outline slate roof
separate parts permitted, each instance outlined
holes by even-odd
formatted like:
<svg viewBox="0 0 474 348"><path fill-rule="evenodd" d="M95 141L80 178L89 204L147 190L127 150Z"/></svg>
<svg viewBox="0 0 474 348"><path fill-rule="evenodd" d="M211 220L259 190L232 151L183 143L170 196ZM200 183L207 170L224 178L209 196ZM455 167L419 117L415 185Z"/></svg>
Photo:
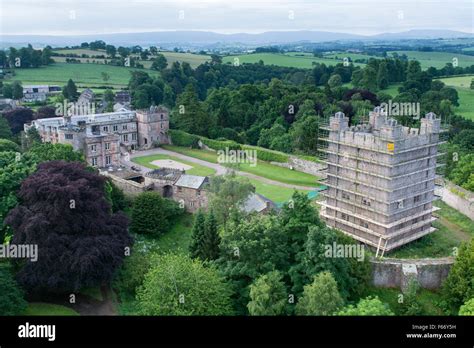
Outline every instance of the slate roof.
<svg viewBox="0 0 474 348"><path fill-rule="evenodd" d="M257 193L251 193L247 199L247 200L243 202L242 206L242 210L247 213L254 212L260 212L266 209L267 207L267 203L269 204L272 209L276 209L276 206L274 202L264 196Z"/></svg>
<svg viewBox="0 0 474 348"><path fill-rule="evenodd" d="M208 182L208 178L207 177L191 175L184 174L176 181L175 186L188 188L199 189L206 183Z"/></svg>

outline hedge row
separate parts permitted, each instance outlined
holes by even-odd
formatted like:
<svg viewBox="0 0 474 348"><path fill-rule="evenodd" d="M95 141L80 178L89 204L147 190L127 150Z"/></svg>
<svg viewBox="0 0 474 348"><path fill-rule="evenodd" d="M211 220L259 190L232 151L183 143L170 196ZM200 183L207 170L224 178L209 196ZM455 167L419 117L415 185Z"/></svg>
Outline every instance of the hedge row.
<svg viewBox="0 0 474 348"><path fill-rule="evenodd" d="M243 145L242 148L248 150L256 150L257 154L257 158L260 160L271 162L275 162L286 163L288 162L290 156L286 154L265 149L260 147L256 147L247 145Z"/></svg>
<svg viewBox="0 0 474 348"><path fill-rule="evenodd" d="M173 145L187 147L189 147L198 148L199 136L193 135L180 130L173 130L171 129L168 131L171 137Z"/></svg>
<svg viewBox="0 0 474 348"><path fill-rule="evenodd" d="M228 140L219 140L209 139L204 137L200 137L201 142L210 148L217 151L220 150L224 150L227 148L230 150L236 150L241 149L241 145L238 143L234 141Z"/></svg>

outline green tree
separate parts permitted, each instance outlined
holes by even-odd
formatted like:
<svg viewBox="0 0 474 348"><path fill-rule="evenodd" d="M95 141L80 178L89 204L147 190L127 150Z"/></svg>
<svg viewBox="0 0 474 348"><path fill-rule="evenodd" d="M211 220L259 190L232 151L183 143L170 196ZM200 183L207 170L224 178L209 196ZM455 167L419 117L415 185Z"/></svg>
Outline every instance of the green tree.
<svg viewBox="0 0 474 348"><path fill-rule="evenodd" d="M190 258L181 254L165 254L153 256L151 267L146 275L142 286L138 289L137 296L140 315L208 315L228 315L232 313L230 298L230 290L228 286L220 276L217 270L211 266L206 266L199 260Z"/></svg>
<svg viewBox="0 0 474 348"><path fill-rule="evenodd" d="M2 88L2 93L5 99L6 98L13 98L13 89L11 84L4 84Z"/></svg>
<svg viewBox="0 0 474 348"><path fill-rule="evenodd" d="M233 297L234 301L234 305L239 314L245 314L247 311L247 305L249 301L249 286L254 279L263 274L276 270L286 273L289 267L289 258L288 235L280 226L276 217L267 215L252 215L247 219L242 219L238 221L232 220L226 232L222 234L221 251L219 259L215 261L226 278L231 284L235 293Z"/></svg>
<svg viewBox="0 0 474 348"><path fill-rule="evenodd" d="M152 64L151 67L152 70L156 70L160 71L167 68L168 63L166 57L162 54L158 54L155 59L154 59Z"/></svg>
<svg viewBox="0 0 474 348"><path fill-rule="evenodd" d="M6 139L11 140L13 136L13 135L7 120L2 116L0 116L0 138L2 139Z"/></svg>
<svg viewBox="0 0 474 348"><path fill-rule="evenodd" d="M282 280L282 276L280 272L276 271L272 271L257 278L255 282L250 287L250 301L247 306L250 315L257 316L267 316L271 315L276 316L285 314L288 301L288 297L285 285Z"/></svg>
<svg viewBox="0 0 474 348"><path fill-rule="evenodd" d="M191 242L189 248L190 254L192 258L200 258L203 242L205 231L205 214L200 208L194 217L194 222L192 230Z"/></svg>
<svg viewBox="0 0 474 348"><path fill-rule="evenodd" d="M470 85L470 89L474 89L474 79L472 79Z"/></svg>
<svg viewBox="0 0 474 348"><path fill-rule="evenodd" d="M339 293L336 281L330 272L322 272L314 277L314 281L310 284L304 286L303 294L296 306L296 315L332 315L342 307L344 303Z"/></svg>
<svg viewBox="0 0 474 348"><path fill-rule="evenodd" d="M381 302L377 296L373 297L369 296L368 298L362 299L358 302L357 306L349 305L337 313L338 316L393 316L394 314L390 309L388 305Z"/></svg>
<svg viewBox="0 0 474 348"><path fill-rule="evenodd" d="M108 103L113 104L115 100L115 96L113 91L110 89L106 89L104 93L104 100Z"/></svg>
<svg viewBox="0 0 474 348"><path fill-rule="evenodd" d="M333 74L329 79L328 81L328 85L332 88L336 88L342 86L342 80L341 76L337 74Z"/></svg>
<svg viewBox="0 0 474 348"><path fill-rule="evenodd" d="M469 189L469 183L471 175L474 173L474 154L463 154L458 157L460 157L458 162L450 174L450 179L456 184Z"/></svg>
<svg viewBox="0 0 474 348"><path fill-rule="evenodd" d="M144 192L137 196L133 202L131 212L130 232L138 234L143 234L160 235L167 231L171 227L170 219L182 212L177 203L166 198L162 198L158 192Z"/></svg>
<svg viewBox="0 0 474 348"><path fill-rule="evenodd" d="M20 147L14 142L10 140L4 139L0 139L0 152L5 151L19 152L20 151Z"/></svg>
<svg viewBox="0 0 474 348"><path fill-rule="evenodd" d="M474 316L474 298L472 298L466 302L460 307L459 314L461 316Z"/></svg>
<svg viewBox="0 0 474 348"><path fill-rule="evenodd" d="M388 87L389 81L389 77L387 63L386 61L381 61L378 68L377 75L377 87L380 89L385 89Z"/></svg>
<svg viewBox="0 0 474 348"><path fill-rule="evenodd" d="M464 303L474 297L474 238L468 243L462 243L459 249L455 262L451 268L447 277L443 284L442 291L445 300L451 307L458 308Z"/></svg>
<svg viewBox="0 0 474 348"><path fill-rule="evenodd" d="M73 149L72 145L68 144L34 143L28 153L35 158L36 163L57 160L62 160L72 162L74 161L85 162L84 157L82 153Z"/></svg>
<svg viewBox="0 0 474 348"><path fill-rule="evenodd" d="M172 116L176 124L177 128L186 132L199 135L208 136L209 129L213 128L215 123L211 115L206 112L202 103L198 99L195 87L191 84L187 84L184 92L178 96L176 103L176 108L174 111Z"/></svg>
<svg viewBox="0 0 474 348"><path fill-rule="evenodd" d="M23 98L23 88L20 81L14 81L12 85L12 98L16 100L19 100Z"/></svg>
<svg viewBox="0 0 474 348"><path fill-rule="evenodd" d="M0 262L0 314L9 316L14 315L21 315L25 310L27 306L27 302L24 299L24 293L18 285L14 279L11 270L10 266L5 262Z"/></svg>
<svg viewBox="0 0 474 348"><path fill-rule="evenodd" d="M210 206L214 213L218 222L224 226L224 229L226 229L228 221L231 215L232 211L239 210L240 205L245 201L254 189L248 180L248 179L239 178L232 174L224 176L215 176L210 179L210 184L209 188L210 194Z"/></svg>
<svg viewBox="0 0 474 348"><path fill-rule="evenodd" d="M77 88L73 80L71 79L69 79L66 85L66 86L63 87L62 93L63 95L68 101L73 102L77 100L78 94Z"/></svg>
<svg viewBox="0 0 474 348"><path fill-rule="evenodd" d="M205 224L204 235L200 257L204 260L214 260L218 258L220 253L220 245L221 239L219 235L217 221L214 214L212 210L206 215Z"/></svg>

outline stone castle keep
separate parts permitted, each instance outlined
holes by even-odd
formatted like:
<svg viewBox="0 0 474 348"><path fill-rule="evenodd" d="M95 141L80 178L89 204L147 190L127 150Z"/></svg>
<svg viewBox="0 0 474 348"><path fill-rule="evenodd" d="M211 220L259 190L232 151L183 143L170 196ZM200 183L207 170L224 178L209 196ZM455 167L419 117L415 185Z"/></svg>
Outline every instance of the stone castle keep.
<svg viewBox="0 0 474 348"><path fill-rule="evenodd" d="M382 108L376 108L370 114L369 124L348 127L349 119L341 112L336 113L330 120L327 130L328 136L322 139L327 142L327 148L320 150L326 153L327 171L327 190L323 194L326 200L321 203L321 215L328 225L336 228L364 243L377 248L377 256L435 231L431 224L435 219L432 214L437 208L433 206L438 150L440 127L440 120L433 112L422 118L420 128L410 128L399 125L396 120L387 117Z"/></svg>
<svg viewBox="0 0 474 348"><path fill-rule="evenodd" d="M83 152L89 165L101 168L120 164L121 152L127 152L131 150L151 148L155 144L169 143L168 135L169 125L169 113L167 109L155 106L145 110L132 111L125 109L116 112L99 114L69 116L39 119L34 121L29 125L25 125L25 132L31 127L36 128L44 142L71 144L75 150Z"/></svg>

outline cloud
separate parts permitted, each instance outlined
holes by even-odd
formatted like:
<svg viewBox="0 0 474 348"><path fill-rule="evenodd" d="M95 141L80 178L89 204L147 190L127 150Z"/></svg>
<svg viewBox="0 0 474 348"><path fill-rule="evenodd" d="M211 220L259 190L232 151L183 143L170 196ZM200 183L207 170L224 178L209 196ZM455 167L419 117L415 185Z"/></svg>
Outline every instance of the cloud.
<svg viewBox="0 0 474 348"><path fill-rule="evenodd" d="M53 0L1 0L0 11L1 25L0 29L3 34L59 34L66 35L167 30L210 30L224 33L239 32L260 32L274 30L319 30L365 34L402 31L412 29L446 29L473 32L473 2L469 0L400 0L396 1L388 0L239 0Z"/></svg>

